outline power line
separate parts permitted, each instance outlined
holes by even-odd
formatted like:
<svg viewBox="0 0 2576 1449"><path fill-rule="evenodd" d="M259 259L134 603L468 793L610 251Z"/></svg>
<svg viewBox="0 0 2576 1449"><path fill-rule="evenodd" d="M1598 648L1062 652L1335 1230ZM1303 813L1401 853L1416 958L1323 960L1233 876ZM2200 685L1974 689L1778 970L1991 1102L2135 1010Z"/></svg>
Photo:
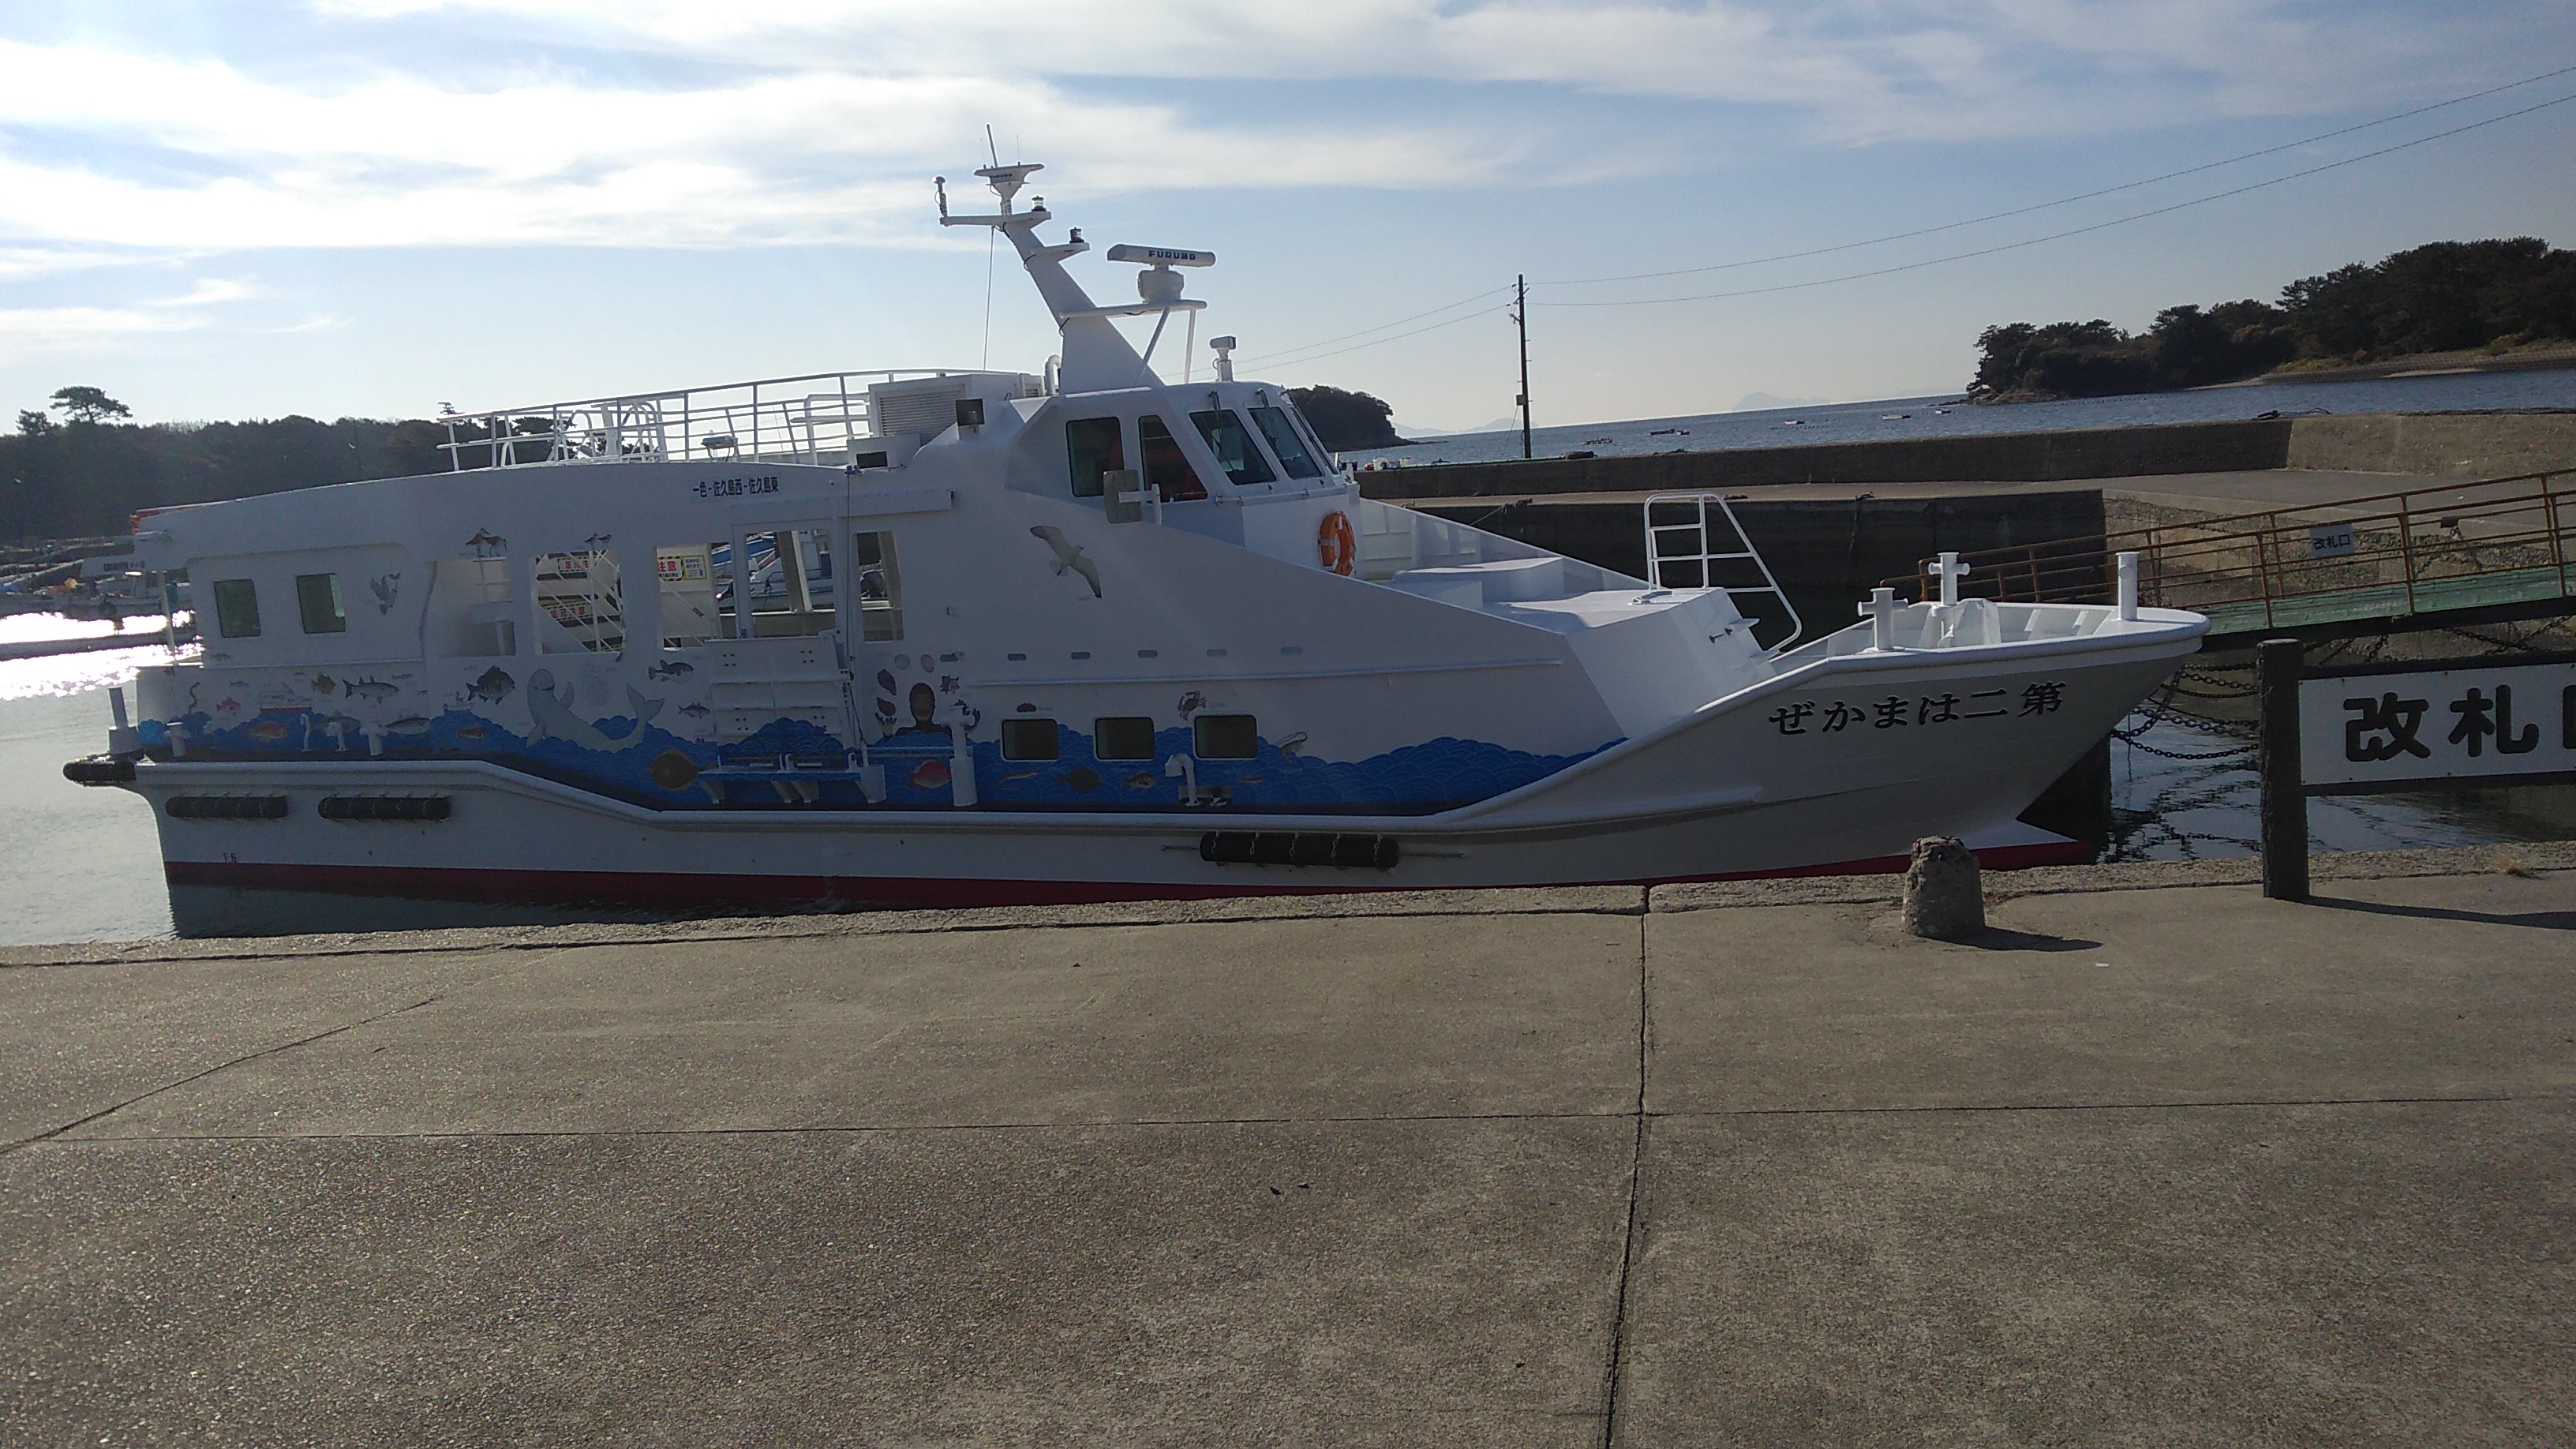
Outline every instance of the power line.
<svg viewBox="0 0 2576 1449"><path fill-rule="evenodd" d="M1484 291L1459 301L1373 327L1312 343L1290 348L1258 358L1241 360L1246 365L1273 364L1298 354L1403 325L1409 322L1432 316L1512 291L1509 287L1499 287Z"/></svg>
<svg viewBox="0 0 2576 1449"><path fill-rule="evenodd" d="M2138 213L2038 237L1888 267L1801 282L1685 296L1594 301L1539 302L1535 305L1558 307L1618 307L1733 298L1805 289L1889 275L2031 247L2161 216L2367 161L2575 101L2576 94L2572 94L2374 151Z"/></svg>
<svg viewBox="0 0 2576 1449"><path fill-rule="evenodd" d="M1540 286L1574 286L1678 276L1750 267L1825 255L1946 232L2069 205L2233 165L2427 114L2576 72L2574 65L2336 130L2151 177L2062 198L1964 220L1830 246L1718 264L1626 275L1545 281Z"/></svg>
<svg viewBox="0 0 2576 1449"><path fill-rule="evenodd" d="M1279 363L1274 359L1262 359L1263 365L1296 366L1445 328L1486 316L1508 312L1508 304L1486 308L1438 323L1328 352L1298 358L1289 363ZM1496 289L1507 292L1512 289Z"/></svg>

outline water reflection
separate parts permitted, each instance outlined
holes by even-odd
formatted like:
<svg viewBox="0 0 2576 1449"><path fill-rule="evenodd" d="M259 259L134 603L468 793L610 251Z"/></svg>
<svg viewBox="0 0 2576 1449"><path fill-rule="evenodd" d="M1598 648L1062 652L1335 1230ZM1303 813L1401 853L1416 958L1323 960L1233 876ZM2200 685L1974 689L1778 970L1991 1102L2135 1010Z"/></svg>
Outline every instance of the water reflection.
<svg viewBox="0 0 2576 1449"><path fill-rule="evenodd" d="M2250 856L2259 848L2259 784L2250 728L2178 715L2134 714L2110 744L2111 827L2102 855L2107 860L2179 860ZM2474 791L2314 797L2309 801L2310 849L2320 851L2407 849L2565 839L2576 834L2576 787L2555 785Z"/></svg>

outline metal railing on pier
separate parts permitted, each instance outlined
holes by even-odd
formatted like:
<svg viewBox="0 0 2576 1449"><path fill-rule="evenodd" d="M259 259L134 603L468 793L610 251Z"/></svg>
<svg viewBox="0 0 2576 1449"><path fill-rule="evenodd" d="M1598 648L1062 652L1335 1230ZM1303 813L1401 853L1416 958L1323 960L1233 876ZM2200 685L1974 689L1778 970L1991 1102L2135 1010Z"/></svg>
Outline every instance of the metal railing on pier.
<svg viewBox="0 0 2576 1449"><path fill-rule="evenodd" d="M2554 472L2436 486L2321 504L2279 508L1964 554L1963 593L2000 600L2040 602L2108 602L2113 595L2115 555L2132 549L2141 555L2141 601L2209 615L2212 640L2269 632L2323 637L2373 631L2403 618L2467 622L2576 612L2576 474ZM1915 600L1937 595L1939 581L1928 560L1915 573L1884 581Z"/></svg>

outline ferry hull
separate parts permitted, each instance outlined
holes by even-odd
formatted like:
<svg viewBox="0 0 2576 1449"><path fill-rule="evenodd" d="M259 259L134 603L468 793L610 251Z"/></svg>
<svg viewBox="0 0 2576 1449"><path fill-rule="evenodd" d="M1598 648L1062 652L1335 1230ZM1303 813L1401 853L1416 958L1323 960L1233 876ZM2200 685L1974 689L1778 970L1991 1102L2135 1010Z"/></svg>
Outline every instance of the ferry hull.
<svg viewBox="0 0 2576 1449"><path fill-rule="evenodd" d="M135 787L156 800L176 928L189 936L772 912L1071 903L1327 892L1682 881L1894 867L1916 837L2002 830L2190 650L2187 639L2086 657L1999 657L1987 673L1962 671L1959 657L1799 671L1512 795L1432 816L1392 817L1201 810L1119 815L951 810L655 811L482 761L170 762L142 766ZM1390 868L1231 864L1203 858L1210 832L1328 833L1393 841ZM353 794L446 798L448 818L432 821L322 819L322 798ZM285 797L282 819L176 818L168 802L179 795ZM1997 866L2061 862L2064 849L2031 844L1990 854ZM1833 710L1903 701L1903 723L1856 717L1826 731ZM2005 713L1969 720L1961 705L1982 694Z"/></svg>

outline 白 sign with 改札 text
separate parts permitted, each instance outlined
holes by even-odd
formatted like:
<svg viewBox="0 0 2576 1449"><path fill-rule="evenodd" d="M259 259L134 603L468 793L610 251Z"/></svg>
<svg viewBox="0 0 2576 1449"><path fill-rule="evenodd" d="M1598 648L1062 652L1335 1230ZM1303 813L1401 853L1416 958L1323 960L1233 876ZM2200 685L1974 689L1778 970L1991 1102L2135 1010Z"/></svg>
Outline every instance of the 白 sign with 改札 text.
<svg viewBox="0 0 2576 1449"><path fill-rule="evenodd" d="M2576 775L2576 660L2541 663L2452 663L2420 670L2304 679L2300 686L2301 775L2308 789L2325 793L2532 776Z"/></svg>

